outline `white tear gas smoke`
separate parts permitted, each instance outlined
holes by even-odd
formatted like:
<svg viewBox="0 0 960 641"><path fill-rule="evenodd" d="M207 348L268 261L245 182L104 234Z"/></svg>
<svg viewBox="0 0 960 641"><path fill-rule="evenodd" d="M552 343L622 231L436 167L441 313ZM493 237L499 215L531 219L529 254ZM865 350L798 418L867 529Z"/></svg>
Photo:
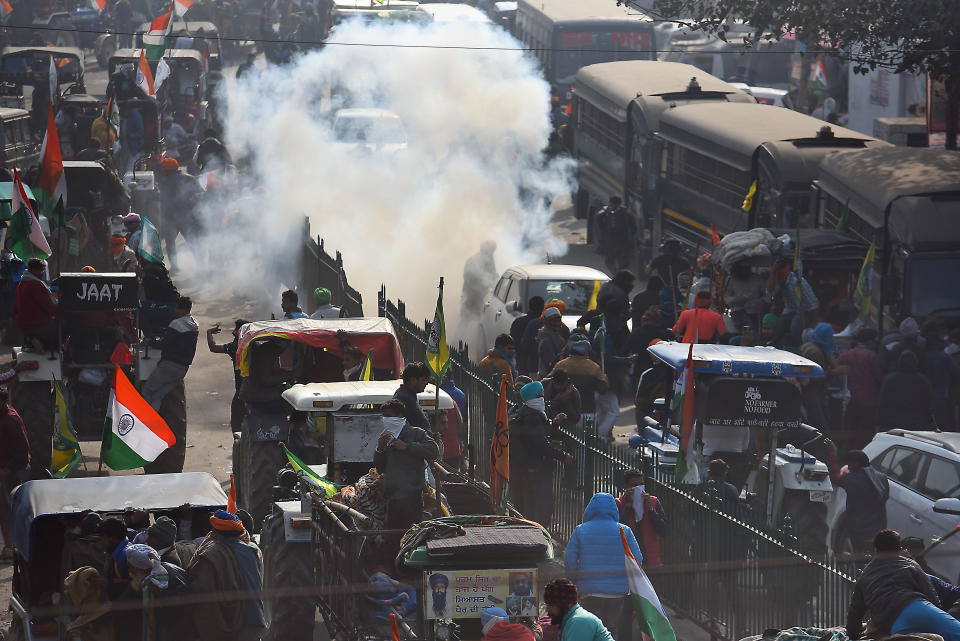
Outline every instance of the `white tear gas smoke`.
<svg viewBox="0 0 960 641"><path fill-rule="evenodd" d="M571 161L546 159L544 153L550 131L549 90L530 57L519 51L428 48L465 46L516 48L520 45L499 26L469 23L417 24L373 24L350 21L336 27L333 42L417 46L375 47L330 44L283 67L268 67L226 84L226 141L235 158L242 158L259 189L252 192L254 217L250 218L260 255L280 257L288 263L266 267L290 284L295 270L290 229L299 234L306 213L314 234L324 237L328 247L342 250L349 282L363 294L368 315L375 313L376 291L383 282L391 299L404 298L411 319L432 317L438 276L446 277L445 309L454 323L448 323L448 333L455 337L464 262L488 239L497 242L497 269L565 253L565 244L550 231L550 200L571 189ZM388 109L400 118L407 145L345 143L342 128L333 129L335 111L340 107ZM370 143L383 133L382 120L350 138ZM233 288L247 286L253 277L243 269L235 269ZM229 244L234 240L218 231L215 242Z"/></svg>

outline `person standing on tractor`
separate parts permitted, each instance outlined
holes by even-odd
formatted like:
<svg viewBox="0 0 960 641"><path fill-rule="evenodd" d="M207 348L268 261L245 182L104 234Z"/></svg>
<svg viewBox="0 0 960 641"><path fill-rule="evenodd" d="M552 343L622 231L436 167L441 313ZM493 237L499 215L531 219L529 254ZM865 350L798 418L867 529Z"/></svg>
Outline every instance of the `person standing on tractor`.
<svg viewBox="0 0 960 641"><path fill-rule="evenodd" d="M175 306L175 317L165 330L161 342L161 358L154 371L147 380L142 391L143 398L158 412L163 401L167 394L182 382L195 356L199 333L199 323L191 316L192 302L189 297L180 297ZM176 434L179 445L186 435Z"/></svg>
<svg viewBox="0 0 960 641"><path fill-rule="evenodd" d="M637 225L633 216L622 203L620 196L612 195L607 206L597 214L597 224L600 234L599 252L604 257L607 268L612 272L624 270L629 266L636 243Z"/></svg>
<svg viewBox="0 0 960 641"><path fill-rule="evenodd" d="M680 315L673 329L675 335L681 338L681 342L688 343L715 343L728 332L722 315L710 309L713 299L710 291L705 290L698 293L694 301L694 308L683 311Z"/></svg>
<svg viewBox="0 0 960 641"><path fill-rule="evenodd" d="M33 258L28 261L26 270L16 290L13 313L14 321L23 333L25 344L29 344L37 351L59 349L59 342L57 321L62 315L47 284L43 280L46 269L46 261L38 258Z"/></svg>
<svg viewBox="0 0 960 641"><path fill-rule="evenodd" d="M331 304L332 294L329 289L323 287L314 289L314 298L318 307L309 317L313 319L320 319L341 318L345 317L344 310L342 307L338 307Z"/></svg>
<svg viewBox="0 0 960 641"><path fill-rule="evenodd" d="M10 517L10 493L29 477L31 456L29 443L24 424L16 410L8 404L8 394L6 389L0 389L0 493L0 533L2 533L4 547L0 556L0 560L6 561L12 559L13 549L11 542Z"/></svg>
<svg viewBox="0 0 960 641"><path fill-rule="evenodd" d="M394 398L400 401L404 407L403 415L408 423L416 427L428 430L430 429L430 422L420 406L418 399L418 394L424 391L430 377L430 372L426 365L420 361L406 364L401 375L403 384L394 392Z"/></svg>
<svg viewBox="0 0 960 641"><path fill-rule="evenodd" d="M403 402L395 398L386 402L382 407L384 433L380 435L374 460L375 466L384 477L383 489L386 500L386 529L406 529L422 520L423 512L422 496L425 485L425 470L430 462L438 460L441 454L439 446L426 429L422 429L411 424L404 416L406 409Z"/></svg>
<svg viewBox="0 0 960 641"><path fill-rule="evenodd" d="M221 331L219 324L208 329L206 335L209 352L225 354L230 357L233 368L235 381L235 392L231 404L231 426L234 431L240 431L243 417L246 411L245 405L240 396L240 391L242 383L242 377L239 370L236 366L236 358L238 346L240 328L250 321L243 319L236 319L234 329L232 333L234 339L230 342L218 345L213 341L213 336Z"/></svg>
<svg viewBox="0 0 960 641"><path fill-rule="evenodd" d="M299 303L298 294L292 290L285 290L281 296L281 308L284 313L283 318L287 320L293 319L308 318L307 314L299 307Z"/></svg>
<svg viewBox="0 0 960 641"><path fill-rule="evenodd" d="M174 157L161 160L161 170L156 174L162 212L162 223L158 229L164 241L166 255L170 261L170 272L177 270L176 247L176 240L178 233L183 232L184 236L191 230L195 233L202 233L202 227L199 223L195 214L197 204L201 201L204 191L195 177L181 172L179 163Z"/></svg>

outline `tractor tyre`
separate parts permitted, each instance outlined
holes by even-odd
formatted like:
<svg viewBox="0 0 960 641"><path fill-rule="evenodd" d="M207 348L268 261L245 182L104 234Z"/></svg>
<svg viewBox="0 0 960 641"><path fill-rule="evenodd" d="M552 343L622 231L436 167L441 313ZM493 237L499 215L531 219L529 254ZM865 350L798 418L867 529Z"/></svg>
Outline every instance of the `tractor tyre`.
<svg viewBox="0 0 960 641"><path fill-rule="evenodd" d="M28 381L22 382L15 379L10 385L10 403L16 409L24 423L30 445L31 463L31 479L47 478L51 462L51 448L54 420L54 402L51 384L47 381Z"/></svg>
<svg viewBox="0 0 960 641"><path fill-rule="evenodd" d="M243 472L245 481L242 485L243 506L252 516L255 530L259 531L264 519L269 515L273 501L274 487L278 470L284 465L285 460L281 449L275 441L253 442L247 438L245 444L240 447L243 453Z"/></svg>
<svg viewBox="0 0 960 641"><path fill-rule="evenodd" d="M313 637L315 604L312 599L313 577L309 542L286 542L284 530L284 518L282 513L274 513L265 519L260 535L260 542L264 557L264 604L269 624L263 641L311 641Z"/></svg>

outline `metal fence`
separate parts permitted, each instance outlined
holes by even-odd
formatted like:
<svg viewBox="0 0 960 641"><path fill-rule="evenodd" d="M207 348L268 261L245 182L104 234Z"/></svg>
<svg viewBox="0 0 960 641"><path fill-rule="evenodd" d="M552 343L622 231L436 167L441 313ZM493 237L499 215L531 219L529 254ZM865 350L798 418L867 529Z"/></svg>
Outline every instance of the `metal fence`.
<svg viewBox="0 0 960 641"><path fill-rule="evenodd" d="M304 241L302 250L299 288L302 294L307 294L304 301L309 300L308 312L312 311L314 303L312 293L317 287L325 287L331 291L333 304L345 308L349 316L356 317L363 316L362 297L358 291L349 286L343 266L342 255L338 250L333 258L325 251L323 239L317 236L316 240L311 236L309 219L304 217Z"/></svg>

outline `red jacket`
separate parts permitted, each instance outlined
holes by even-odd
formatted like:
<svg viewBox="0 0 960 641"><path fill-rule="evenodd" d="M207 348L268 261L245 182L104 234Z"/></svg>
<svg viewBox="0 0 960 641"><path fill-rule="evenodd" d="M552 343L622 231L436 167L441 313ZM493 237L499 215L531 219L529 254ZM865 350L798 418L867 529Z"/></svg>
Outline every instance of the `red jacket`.
<svg viewBox="0 0 960 641"><path fill-rule="evenodd" d="M29 329L44 326L60 315L60 312L53 300L49 290L43 282L31 274L26 273L17 288L15 296L13 316L16 325L22 329Z"/></svg>
<svg viewBox="0 0 960 641"><path fill-rule="evenodd" d="M648 495L651 501L651 510L645 510L639 526L636 522L632 505L626 501L623 494L615 499L621 514L621 522L630 527L642 549L644 555L643 564L644 568L653 568L662 566L662 557L659 536L653 526L650 513L658 507L659 501L656 496Z"/></svg>
<svg viewBox="0 0 960 641"><path fill-rule="evenodd" d="M0 410L0 468L5 468L11 471L17 471L26 467L30 461L29 445L24 423L15 409L7 404L4 410Z"/></svg>
<svg viewBox="0 0 960 641"><path fill-rule="evenodd" d="M681 336L684 343L703 342L711 342L717 337L727 332L722 315L709 309L700 307L686 310L681 313L674 328L675 336Z"/></svg>

